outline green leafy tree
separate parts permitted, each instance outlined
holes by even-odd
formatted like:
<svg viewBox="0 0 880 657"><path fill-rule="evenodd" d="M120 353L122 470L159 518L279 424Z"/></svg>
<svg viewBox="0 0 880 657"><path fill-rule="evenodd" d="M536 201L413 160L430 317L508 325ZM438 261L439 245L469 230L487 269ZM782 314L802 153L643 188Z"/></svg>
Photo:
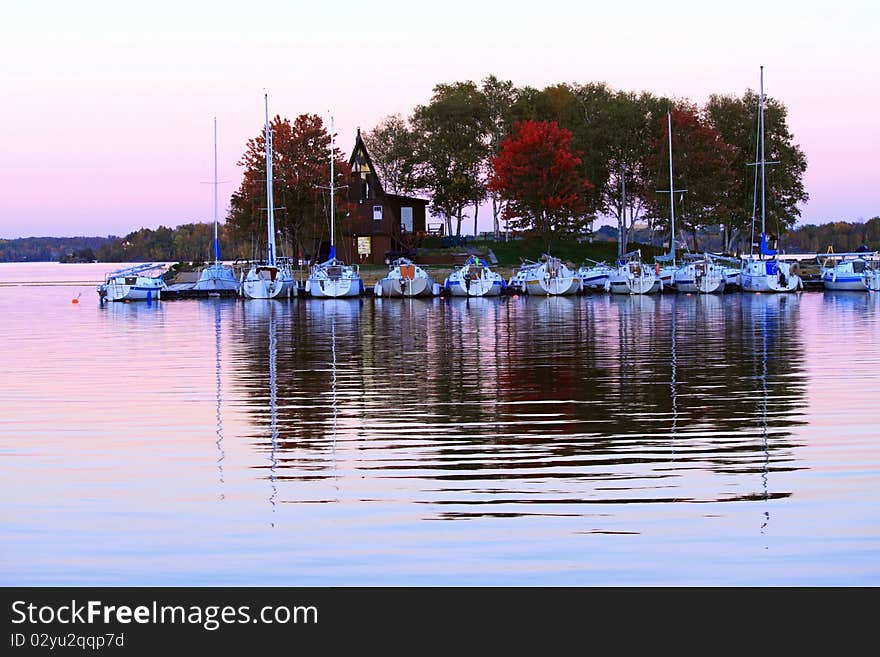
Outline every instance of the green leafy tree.
<svg viewBox="0 0 880 657"><path fill-rule="evenodd" d="M416 137L414 178L416 187L431 195L430 211L444 218L448 234L452 234L452 220L456 220L455 235L460 236L465 207L480 204L487 191L481 179L481 168L487 152L486 139L489 116L484 96L473 82L436 85L430 102L415 109L411 123Z"/></svg>
<svg viewBox="0 0 880 657"><path fill-rule="evenodd" d="M779 234L794 224L800 215L799 204L805 203L809 197L804 187L803 177L807 167L806 157L787 125L787 109L781 101L765 96L764 124L766 160L780 162L766 167L766 213L767 229ZM756 162L756 150L758 95L750 89L740 97L729 95L712 95L703 110L709 123L721 136L724 141L737 149L732 165L736 175L735 188L731 191L732 201L727 221L728 225L741 231L745 235L749 235L755 206L755 168L747 165ZM756 210L760 222L760 196Z"/></svg>
<svg viewBox="0 0 880 657"><path fill-rule="evenodd" d="M406 194L412 192L415 187L414 174L414 163L415 138L406 120L398 114L386 116L370 131L362 134L362 138L368 150L382 182L385 191L392 194Z"/></svg>
<svg viewBox="0 0 880 657"><path fill-rule="evenodd" d="M502 142L509 136L514 121L513 111L520 93L510 80L499 80L495 75L491 75L482 80L481 91L485 99L488 118L486 126L487 147L483 169L486 181L491 173L491 159L499 154ZM491 202L493 217L493 231L496 237L500 234L500 220L503 214L505 201L498 192L488 190L488 196Z"/></svg>

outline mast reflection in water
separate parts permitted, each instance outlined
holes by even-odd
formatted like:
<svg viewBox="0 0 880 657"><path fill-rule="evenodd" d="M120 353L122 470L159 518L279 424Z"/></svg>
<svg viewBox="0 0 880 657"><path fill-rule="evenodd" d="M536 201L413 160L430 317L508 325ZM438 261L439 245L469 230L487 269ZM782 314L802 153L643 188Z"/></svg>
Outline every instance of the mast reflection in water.
<svg viewBox="0 0 880 657"><path fill-rule="evenodd" d="M768 474L779 468L794 468L788 429L797 423L803 400L797 297L751 296L640 296L489 299L338 301L278 306L283 347L276 356L274 313L268 313L269 341L254 340L247 331L248 368L268 360L270 374L269 411L272 440L272 480L285 503L329 501L325 488L303 485L331 477L338 483L340 500L421 504L423 519L537 516L596 516L597 505L728 502L786 497L791 491L768 491ZM255 421L265 416L265 401L257 393L250 398ZM586 530L616 532L613 514Z"/></svg>

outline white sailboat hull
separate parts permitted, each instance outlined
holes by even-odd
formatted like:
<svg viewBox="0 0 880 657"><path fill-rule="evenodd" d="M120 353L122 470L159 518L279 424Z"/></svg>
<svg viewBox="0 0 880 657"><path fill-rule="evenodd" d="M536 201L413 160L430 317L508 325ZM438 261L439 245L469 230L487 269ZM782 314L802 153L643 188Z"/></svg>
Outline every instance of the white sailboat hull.
<svg viewBox="0 0 880 657"><path fill-rule="evenodd" d="M297 295L297 286L291 274L285 270L278 270L274 279L263 272L257 272L252 268L245 277L241 284L241 294L247 299L266 299L289 298Z"/></svg>
<svg viewBox="0 0 880 657"><path fill-rule="evenodd" d="M753 292L795 292L801 285L801 279L797 276L789 276L785 282L780 282L778 276L772 275L753 275L745 273L741 275L742 279L741 287L744 291Z"/></svg>
<svg viewBox="0 0 880 657"><path fill-rule="evenodd" d="M725 282L725 288L736 287L741 287L741 274L740 270L732 268L724 268Z"/></svg>
<svg viewBox="0 0 880 657"><path fill-rule="evenodd" d="M471 297L497 296L501 294L502 285L500 281L494 281L481 278L476 280L466 281L451 281L447 280L446 289L452 296Z"/></svg>
<svg viewBox="0 0 880 657"><path fill-rule="evenodd" d="M200 291L238 291L241 285L232 268L222 265L210 265L202 270L200 277L193 289Z"/></svg>
<svg viewBox="0 0 880 657"><path fill-rule="evenodd" d="M338 279L316 278L310 278L306 284L306 290L312 297L319 298L343 298L360 296L363 289L363 281L359 278L342 278Z"/></svg>
<svg viewBox="0 0 880 657"><path fill-rule="evenodd" d="M142 301L161 300L161 291L167 287L161 278L137 276L135 281L126 282L126 277L120 277L116 279L111 279L97 287L101 301Z"/></svg>
<svg viewBox="0 0 880 657"><path fill-rule="evenodd" d="M652 273L644 273L640 276L615 274L609 277L608 286L610 292L614 294L652 294L660 291L661 287L661 281Z"/></svg>
<svg viewBox="0 0 880 657"><path fill-rule="evenodd" d="M475 257L459 269L451 273L444 281L444 288L451 296L466 297L475 297L496 296L500 295L506 283L498 273L491 271L486 263Z"/></svg>
<svg viewBox="0 0 880 657"><path fill-rule="evenodd" d="M571 277L539 278L528 280L525 283L526 291L531 295L545 296L558 295L574 295L581 291L581 282L579 278L573 276Z"/></svg>
<svg viewBox="0 0 880 657"><path fill-rule="evenodd" d="M579 272L579 276L581 280L581 286L583 290L604 290L610 274L612 270L602 270L582 268Z"/></svg>
<svg viewBox="0 0 880 657"><path fill-rule="evenodd" d="M683 293L710 294L723 292L726 284L726 275L723 267L715 264L711 259L705 258L685 263L674 272L673 278L676 290Z"/></svg>
<svg viewBox="0 0 880 657"><path fill-rule="evenodd" d="M706 276L690 279L675 279L675 289L680 292L685 293L710 294L724 292L726 283L724 278L719 276L714 277Z"/></svg>
<svg viewBox="0 0 880 657"><path fill-rule="evenodd" d="M869 284L868 277L859 275L846 277L836 277L831 274L827 274L822 277L824 289L830 291L856 291L863 292L870 289Z"/></svg>
<svg viewBox="0 0 880 657"><path fill-rule="evenodd" d="M406 297L433 296L433 291L434 281L431 277L399 278L386 277L378 281L376 287L376 295L386 297Z"/></svg>
<svg viewBox="0 0 880 657"><path fill-rule="evenodd" d="M872 290L876 291L880 282L880 270L873 269L864 258L846 258L829 266L824 263L821 270L821 278L824 288L829 291L857 291L862 292Z"/></svg>

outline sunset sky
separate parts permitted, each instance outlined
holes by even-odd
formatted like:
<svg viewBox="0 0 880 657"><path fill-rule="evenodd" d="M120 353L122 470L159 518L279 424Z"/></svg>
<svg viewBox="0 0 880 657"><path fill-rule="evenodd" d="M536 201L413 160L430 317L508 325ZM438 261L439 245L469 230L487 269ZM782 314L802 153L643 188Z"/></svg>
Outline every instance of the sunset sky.
<svg viewBox="0 0 880 657"><path fill-rule="evenodd" d="M428 101L435 83L481 79L490 74L536 88L559 82L604 81L616 89L642 90L704 102L711 92L739 94L758 85L759 65L765 65L765 92L788 105L790 128L809 159L805 183L811 200L802 209L801 223L867 219L880 214L880 131L878 127L880 63L877 46L880 4L872 1L723 4L702 1L576 3L557 0L489 2L315 2L252 0L245 2L194 2L155 0L147 3L89 0L75 2L0 0L0 87L3 93L0 114L0 237L124 234L138 228L211 220L213 176L213 116L219 123L222 208L242 177L237 162L246 141L263 128L263 89L269 90L270 112L291 118L303 112L335 115L340 149L349 153L357 126L368 130L387 113L409 114L415 105ZM481 213L481 229L490 228L492 218Z"/></svg>

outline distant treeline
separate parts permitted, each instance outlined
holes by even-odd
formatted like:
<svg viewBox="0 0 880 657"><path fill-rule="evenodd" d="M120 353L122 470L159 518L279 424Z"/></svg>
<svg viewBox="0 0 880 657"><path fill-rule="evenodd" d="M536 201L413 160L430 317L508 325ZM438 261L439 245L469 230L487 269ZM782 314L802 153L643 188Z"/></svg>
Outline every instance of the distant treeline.
<svg viewBox="0 0 880 657"><path fill-rule="evenodd" d="M840 221L817 225L810 224L802 226L784 235L780 245L786 252L826 252L829 246L836 252L853 252L865 245L870 250L880 250L880 216L873 218L866 222L850 222Z"/></svg>
<svg viewBox="0 0 880 657"><path fill-rule="evenodd" d="M213 224L192 223L172 228L161 226L155 230L143 228L122 237L34 237L11 239L0 239L0 262L58 261L75 262L91 261L106 262L140 262L155 261L178 262L206 262L213 259ZM837 221L819 225L808 224L788 232L781 237L780 246L785 252L823 253L831 246L835 252L854 251L865 245L869 250L880 250L880 215L866 222ZM220 226L221 256L224 260L252 257L252 245L235 241L226 227ZM634 236L636 242L664 247L663 240L655 233L652 240L649 228L636 229ZM700 235L700 244L708 250L719 251L721 242L719 234L708 231ZM593 241L614 242L617 237L617 229L606 225L593 232Z"/></svg>
<svg viewBox="0 0 880 657"><path fill-rule="evenodd" d="M117 238L113 236L106 237L33 237L10 239L0 239L0 262L33 262L60 261L67 259L93 260L97 258L96 254L101 248Z"/></svg>
<svg viewBox="0 0 880 657"><path fill-rule="evenodd" d="M880 217L876 217L866 222L855 222L837 221L818 225L808 224L782 234L779 244L784 253L825 253L830 246L835 252L853 252L862 247L866 247L870 250L880 250ZM700 249L716 252L722 251L722 237L718 226L711 226L698 233L698 240ZM668 236L659 235L646 227L637 227L633 232L633 240L640 243L668 247ZM608 225L604 225L593 232L593 241L601 241L616 242L618 229ZM678 235L677 244L681 247L684 236ZM742 243L747 246L749 236L745 235ZM693 248L691 240L688 245Z"/></svg>
<svg viewBox="0 0 880 657"><path fill-rule="evenodd" d="M150 261L205 262L213 259L213 249L214 231L212 223L191 223L172 228L161 226L154 230L145 228L135 231L121 238L116 238L99 248L96 253L99 262L145 262ZM220 226L221 258L227 260L249 257L251 248L235 241L224 226Z"/></svg>

